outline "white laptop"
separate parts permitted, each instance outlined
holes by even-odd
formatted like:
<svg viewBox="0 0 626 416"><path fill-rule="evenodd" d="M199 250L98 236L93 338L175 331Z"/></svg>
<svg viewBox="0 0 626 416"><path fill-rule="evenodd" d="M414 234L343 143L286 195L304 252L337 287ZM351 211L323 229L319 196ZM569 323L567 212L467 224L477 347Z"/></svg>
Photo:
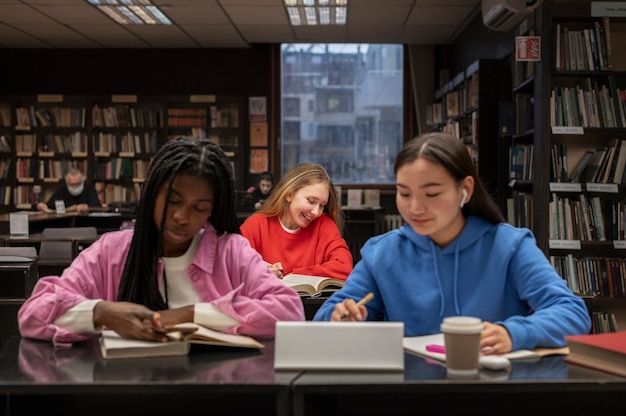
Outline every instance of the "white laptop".
<svg viewBox="0 0 626 416"><path fill-rule="evenodd" d="M404 326L403 322L385 322L377 321L355 322L290 321L276 323L274 370L333 370L404 371L404 353L403 346Z"/></svg>

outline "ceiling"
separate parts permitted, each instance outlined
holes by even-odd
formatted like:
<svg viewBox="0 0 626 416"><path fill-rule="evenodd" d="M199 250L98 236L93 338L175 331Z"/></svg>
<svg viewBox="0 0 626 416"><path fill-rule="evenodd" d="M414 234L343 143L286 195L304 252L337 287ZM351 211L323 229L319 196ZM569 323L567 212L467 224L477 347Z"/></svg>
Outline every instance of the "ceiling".
<svg viewBox="0 0 626 416"><path fill-rule="evenodd" d="M455 39L457 32L473 19L480 10L481 0L348 0L348 26L291 27L282 0L153 0L175 24L168 26L125 26L117 24L84 0L0 0L0 48L24 49L29 48L93 48L237 48L248 47L255 43L355 43L446 44Z"/></svg>

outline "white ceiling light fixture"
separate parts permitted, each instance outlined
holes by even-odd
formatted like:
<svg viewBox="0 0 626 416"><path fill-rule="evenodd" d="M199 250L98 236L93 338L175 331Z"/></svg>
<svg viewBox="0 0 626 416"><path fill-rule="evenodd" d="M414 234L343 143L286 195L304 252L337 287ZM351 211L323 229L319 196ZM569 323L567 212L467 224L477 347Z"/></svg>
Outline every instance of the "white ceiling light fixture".
<svg viewBox="0 0 626 416"><path fill-rule="evenodd" d="M97 8L119 24L128 25L140 25L144 24L155 25L171 25L172 23L159 8L151 4L150 0L85 0L91 5Z"/></svg>
<svg viewBox="0 0 626 416"><path fill-rule="evenodd" d="M309 25L309 26L320 25L345 25L347 17L347 6L348 0L284 0L284 4L286 8L290 22L292 26Z"/></svg>

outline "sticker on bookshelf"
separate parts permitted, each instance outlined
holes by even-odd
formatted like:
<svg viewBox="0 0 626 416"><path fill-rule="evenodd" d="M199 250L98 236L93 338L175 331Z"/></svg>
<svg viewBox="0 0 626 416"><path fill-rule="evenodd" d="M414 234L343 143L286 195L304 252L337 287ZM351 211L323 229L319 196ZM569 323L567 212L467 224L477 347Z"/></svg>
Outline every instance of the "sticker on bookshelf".
<svg viewBox="0 0 626 416"><path fill-rule="evenodd" d="M190 95L190 102L195 103L212 103L216 101L216 96L214 95Z"/></svg>
<svg viewBox="0 0 626 416"><path fill-rule="evenodd" d="M582 187L580 183L566 183L554 182L550 182L549 187L550 191L553 192L580 192L582 191Z"/></svg>
<svg viewBox="0 0 626 416"><path fill-rule="evenodd" d="M136 103L137 101L137 95L125 94L121 95L112 95L110 100L114 103Z"/></svg>
<svg viewBox="0 0 626 416"><path fill-rule="evenodd" d="M607 193L618 193L619 189L617 184L613 183L609 184L597 183L586 183L586 190L589 191Z"/></svg>
<svg viewBox="0 0 626 416"><path fill-rule="evenodd" d="M553 126L551 127L552 131L552 134L571 134L582 135L584 134L584 130L582 126Z"/></svg>
<svg viewBox="0 0 626 416"><path fill-rule="evenodd" d="M267 101L265 96L261 96L257 97L249 97L249 122L261 122L266 121L267 113Z"/></svg>
<svg viewBox="0 0 626 416"><path fill-rule="evenodd" d="M601 2L591 1L591 17L601 17L605 16L614 17L622 17L626 16L626 2Z"/></svg>
<svg viewBox="0 0 626 416"><path fill-rule="evenodd" d="M549 240L549 248L552 249L560 249L577 250L581 250L581 244L580 240Z"/></svg>
<svg viewBox="0 0 626 416"><path fill-rule="evenodd" d="M614 240L613 243L614 249L626 249L626 240Z"/></svg>
<svg viewBox="0 0 626 416"><path fill-rule="evenodd" d="M63 102L63 95L61 94L39 94L37 97L37 101L40 102Z"/></svg>

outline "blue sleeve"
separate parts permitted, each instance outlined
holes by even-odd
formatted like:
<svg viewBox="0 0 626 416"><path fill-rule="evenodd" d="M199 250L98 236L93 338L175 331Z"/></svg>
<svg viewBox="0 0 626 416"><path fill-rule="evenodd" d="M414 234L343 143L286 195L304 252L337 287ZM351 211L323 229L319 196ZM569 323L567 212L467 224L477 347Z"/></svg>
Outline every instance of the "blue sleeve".
<svg viewBox="0 0 626 416"><path fill-rule="evenodd" d="M513 349L531 349L537 347L560 347L565 345L564 336L588 333L591 327L591 319L583 300L569 289L564 279L560 277L541 250L537 246L534 238L530 232L521 239L516 254L512 259L509 271L512 277L511 282L521 299L525 300L532 309L532 313L527 316L513 316L501 322L495 322L505 326L510 334L513 344Z"/></svg>
<svg viewBox="0 0 626 416"><path fill-rule="evenodd" d="M330 320L336 304L340 303L344 300L350 298L356 301L361 299L370 292L374 293L374 297L366 306L368 312L367 321L380 319L384 312L384 307L378 285L370 272L371 268L367 264L372 262L371 255L366 243L361 252L363 258L357 263L347 279L344 286L338 291L332 294L322 305L316 313L313 319L315 321L326 321ZM367 257L369 261L364 260Z"/></svg>

